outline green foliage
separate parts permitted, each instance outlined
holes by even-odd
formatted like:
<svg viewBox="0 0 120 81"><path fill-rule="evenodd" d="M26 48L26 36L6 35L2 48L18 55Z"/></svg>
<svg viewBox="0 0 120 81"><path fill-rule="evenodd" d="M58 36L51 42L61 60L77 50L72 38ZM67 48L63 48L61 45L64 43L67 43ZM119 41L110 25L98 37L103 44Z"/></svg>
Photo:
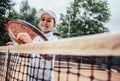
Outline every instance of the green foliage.
<svg viewBox="0 0 120 81"><path fill-rule="evenodd" d="M31 8L29 4L28 5L28 0L24 0L26 1L22 1L20 7L20 11L17 12L14 10L11 11L10 16L9 18L12 19L20 19L28 22L37 27L38 27L38 22L39 22L37 17L35 16L37 11L36 10L35 8Z"/></svg>
<svg viewBox="0 0 120 81"><path fill-rule="evenodd" d="M36 16L35 17L36 11L36 9L35 8L31 8L29 5L27 0L21 2L21 4L20 11L15 11L15 9L13 8L16 4L11 1L13 0L0 0L0 39L1 37L0 41L0 45L5 45L6 42L10 41L10 39L7 33L6 32L6 26L5 25L9 20L14 19L19 19L24 20L36 26L37 27L39 21L38 20Z"/></svg>
<svg viewBox="0 0 120 81"><path fill-rule="evenodd" d="M13 4L14 5L11 1L12 0L0 0L0 45L5 45L6 42L10 40L9 39L7 32L6 34L6 28L5 24L8 22L9 18L7 17L9 17L9 13L12 9Z"/></svg>
<svg viewBox="0 0 120 81"><path fill-rule="evenodd" d="M27 0L21 2L21 6L20 10L19 19L25 20L26 21L32 24L37 27L38 27L38 22L39 22L36 16L35 16L37 11L36 10L35 8L31 8L29 5Z"/></svg>
<svg viewBox="0 0 120 81"><path fill-rule="evenodd" d="M105 23L109 21L110 17L110 12L108 6L107 1L103 0L74 0L74 2L72 2L68 12L66 15L61 14L60 23L58 26L58 29L61 34L61 37L68 37L68 30L69 32L68 28L70 25L70 37L72 37L84 35L94 34L99 33L108 32L109 30L105 27L104 26Z"/></svg>

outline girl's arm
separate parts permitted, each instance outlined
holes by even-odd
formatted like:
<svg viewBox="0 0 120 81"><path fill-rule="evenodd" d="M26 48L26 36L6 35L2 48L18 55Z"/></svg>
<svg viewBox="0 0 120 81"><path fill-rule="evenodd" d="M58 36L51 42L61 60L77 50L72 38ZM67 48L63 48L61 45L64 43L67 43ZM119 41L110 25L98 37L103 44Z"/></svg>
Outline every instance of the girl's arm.
<svg viewBox="0 0 120 81"><path fill-rule="evenodd" d="M24 44L31 43L33 42L28 33L21 33L17 35L17 40L18 40ZM52 60L52 55L42 54L39 55L41 56L45 59L49 61Z"/></svg>

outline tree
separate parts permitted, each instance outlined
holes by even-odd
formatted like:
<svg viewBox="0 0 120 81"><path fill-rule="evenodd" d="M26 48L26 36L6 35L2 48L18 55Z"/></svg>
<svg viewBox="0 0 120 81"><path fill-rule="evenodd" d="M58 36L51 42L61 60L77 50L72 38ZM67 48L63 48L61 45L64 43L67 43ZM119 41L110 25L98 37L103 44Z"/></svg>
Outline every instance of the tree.
<svg viewBox="0 0 120 81"><path fill-rule="evenodd" d="M9 39L7 32L6 34L6 28L5 24L8 22L9 18L8 18L10 14L11 9L12 11L12 6L15 4L10 1L12 0L0 0L0 45L5 45L6 42L10 40Z"/></svg>
<svg viewBox="0 0 120 81"><path fill-rule="evenodd" d="M29 5L27 0L21 2L21 6L20 10L19 19L25 20L26 21L36 26L37 27L39 26L37 26L39 21L38 20L36 16L37 11L36 10L35 8L31 8Z"/></svg>
<svg viewBox="0 0 120 81"><path fill-rule="evenodd" d="M0 16L1 14L0 19L0 39L1 37L0 41L0 45L5 45L6 42L10 41L10 39L7 33L6 32L6 26L5 25L9 20L14 19L21 19L26 21L36 26L37 27L39 21L38 20L36 16L35 17L36 11L36 9L35 8L31 8L29 5L27 0L26 1L22 1L21 4L20 11L16 12L18 11L14 11L16 10L13 8L16 4L14 3L10 0L1 0L0 3Z"/></svg>
<svg viewBox="0 0 120 81"><path fill-rule="evenodd" d="M35 8L31 8L28 2L28 0L24 0L26 1L22 1L20 6L20 10L17 12L14 10L13 9L11 13L10 14L10 18L13 19L20 19L28 22L36 26L37 28L38 26L39 21L38 18L37 19L36 15L37 12Z"/></svg>
<svg viewBox="0 0 120 81"><path fill-rule="evenodd" d="M104 26L105 23L109 21L110 17L110 12L108 6L108 4L106 0L74 0L74 2L71 2L71 4L69 8L67 9L69 9L66 15L61 14L60 23L58 26L58 29L61 34L61 37L68 37L68 36L72 37L84 35L94 34L99 33L108 32L109 30L105 27ZM69 34L70 32L70 36Z"/></svg>

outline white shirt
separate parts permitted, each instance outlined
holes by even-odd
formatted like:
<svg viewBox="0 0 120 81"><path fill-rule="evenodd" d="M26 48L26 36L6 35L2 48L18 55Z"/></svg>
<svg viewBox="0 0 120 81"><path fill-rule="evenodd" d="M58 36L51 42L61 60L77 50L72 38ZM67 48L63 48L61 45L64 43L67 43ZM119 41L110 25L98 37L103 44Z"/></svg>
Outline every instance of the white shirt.
<svg viewBox="0 0 120 81"><path fill-rule="evenodd" d="M30 68L30 70L29 75L32 76L32 77L29 77L28 80L29 81L36 81L36 80L37 79L31 78L34 76L36 78L41 79L42 80L37 80L37 81L54 81L54 75L53 71L54 65L55 56L53 56L53 59L49 61L44 59L41 55L40 57L40 54L32 54L31 56L32 58L30 64L31 67L36 67L34 68ZM50 41L56 40L59 39L55 36L54 36L52 32L45 34L45 37ZM37 43L41 41L43 41L43 40L40 36L36 36L33 40L33 43ZM42 69L45 68L45 71ZM36 57L38 58L35 58Z"/></svg>

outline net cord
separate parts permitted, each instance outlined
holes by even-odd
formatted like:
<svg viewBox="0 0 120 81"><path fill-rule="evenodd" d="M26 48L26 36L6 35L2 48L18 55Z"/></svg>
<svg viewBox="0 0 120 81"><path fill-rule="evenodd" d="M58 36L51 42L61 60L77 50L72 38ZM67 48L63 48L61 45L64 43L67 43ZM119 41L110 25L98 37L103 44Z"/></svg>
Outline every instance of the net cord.
<svg viewBox="0 0 120 81"><path fill-rule="evenodd" d="M56 55L60 54L65 55L72 55L89 56L120 56L120 34L99 34L97 35L82 36L80 37L68 38L55 41L48 41L32 44L28 43L30 44L23 44L15 46L2 46L0 47L0 51L5 51L5 49L9 48L9 52L12 53L30 53L47 54L52 54Z"/></svg>

